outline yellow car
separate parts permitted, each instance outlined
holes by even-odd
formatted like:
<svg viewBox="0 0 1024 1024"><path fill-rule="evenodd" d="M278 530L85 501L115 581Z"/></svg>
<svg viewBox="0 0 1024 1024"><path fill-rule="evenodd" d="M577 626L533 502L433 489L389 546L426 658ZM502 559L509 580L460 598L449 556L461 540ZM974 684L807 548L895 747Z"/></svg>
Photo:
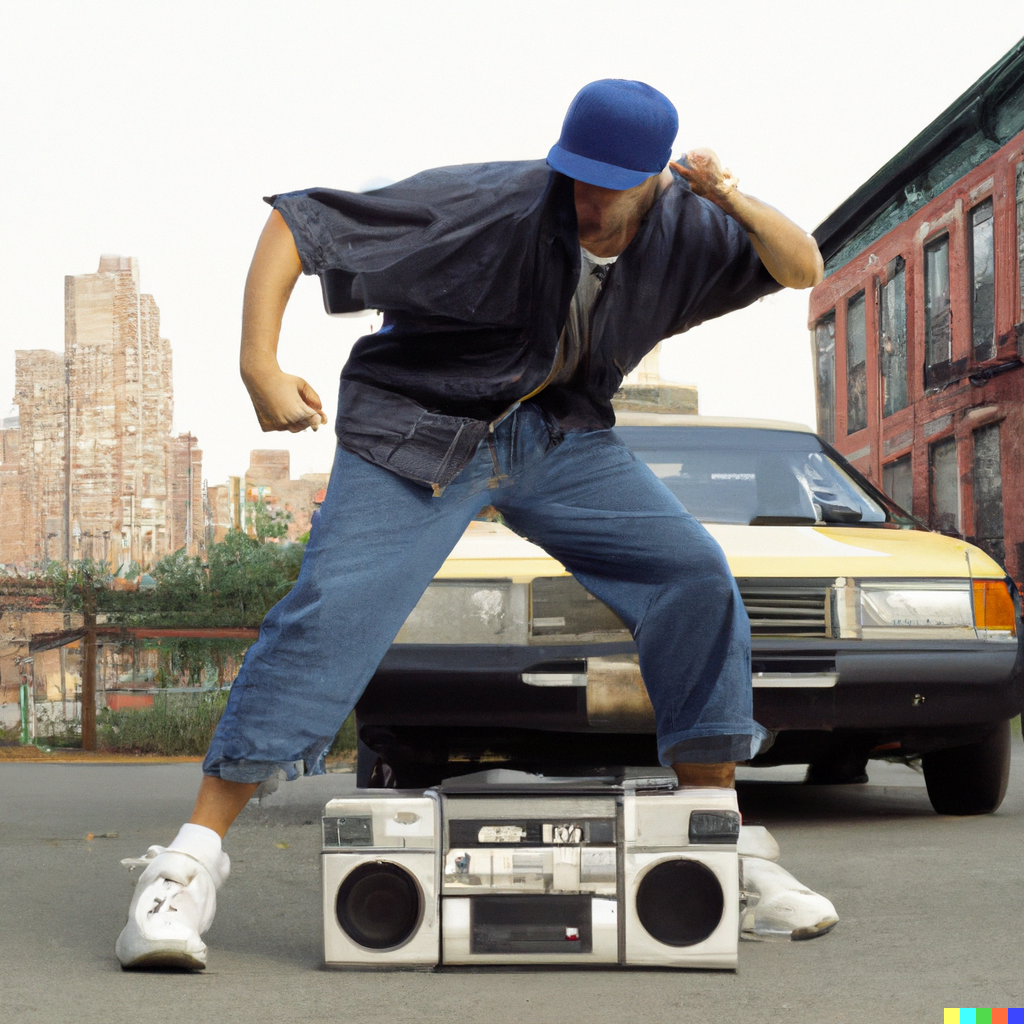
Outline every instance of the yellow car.
<svg viewBox="0 0 1024 1024"><path fill-rule="evenodd" d="M1002 800L1009 772L1010 720L1020 712L1024 691L1019 598L1004 569L976 546L929 531L885 496L804 425L781 422L619 412L616 431L720 543L736 576L752 629L752 678L755 718L778 736L753 764L809 763L808 783L863 782L869 757L921 758L930 799L940 813L966 814L992 812ZM360 730L359 784L419 786L490 763L531 770L577 773L604 766L657 764L653 716L630 635L616 615L577 583L558 562L496 521L478 520L471 525L409 618L356 709Z"/></svg>

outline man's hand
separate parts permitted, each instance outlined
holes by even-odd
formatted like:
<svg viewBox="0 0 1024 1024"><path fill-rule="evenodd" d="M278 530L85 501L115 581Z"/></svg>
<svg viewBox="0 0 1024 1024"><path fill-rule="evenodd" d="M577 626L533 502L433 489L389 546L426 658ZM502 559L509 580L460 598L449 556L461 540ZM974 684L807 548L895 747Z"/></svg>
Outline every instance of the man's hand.
<svg viewBox="0 0 1024 1024"><path fill-rule="evenodd" d="M243 312L240 372L251 398L262 430L298 432L310 428L314 430L327 421L320 398L312 387L302 378L283 372L278 365L276 354L284 310L302 267L290 229L276 209L270 216L259 240L246 283Z"/></svg>
<svg viewBox="0 0 1024 1024"><path fill-rule="evenodd" d="M322 402L313 388L303 379L277 369L253 376L247 375L244 379L251 398L262 430L299 432L311 427L314 431L328 420L322 409Z"/></svg>
<svg viewBox="0 0 1024 1024"><path fill-rule="evenodd" d="M687 181L694 193L713 202L746 230L757 253L773 278L784 287L800 289L815 286L824 276L823 262L814 239L776 209L740 191L736 175L723 165L711 149L701 148L686 153L688 167L673 161L668 165Z"/></svg>
<svg viewBox="0 0 1024 1024"><path fill-rule="evenodd" d="M723 168L717 155L709 148L698 148L687 153L685 158L689 166L674 162L670 162L669 166L688 182L693 192L718 204L728 199L730 193L738 187L739 179L727 168Z"/></svg>

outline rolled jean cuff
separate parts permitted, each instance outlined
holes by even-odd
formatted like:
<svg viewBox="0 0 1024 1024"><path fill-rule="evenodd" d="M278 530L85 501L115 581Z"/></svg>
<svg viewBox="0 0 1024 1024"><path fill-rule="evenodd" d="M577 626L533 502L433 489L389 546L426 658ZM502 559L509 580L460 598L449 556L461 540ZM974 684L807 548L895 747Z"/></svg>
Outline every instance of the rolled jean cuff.
<svg viewBox="0 0 1024 1024"><path fill-rule="evenodd" d="M678 763L718 763L747 761L756 755L771 735L756 722L751 722L751 731L739 733L702 735L686 732L676 733L659 741L659 758L662 765L668 767Z"/></svg>
<svg viewBox="0 0 1024 1024"><path fill-rule="evenodd" d="M203 765L203 774L220 778L226 781L245 784L260 783L277 776L283 772L285 779L291 781L305 774L323 774L322 760L308 769L303 761L281 762L245 760L228 760L218 757L208 758Z"/></svg>

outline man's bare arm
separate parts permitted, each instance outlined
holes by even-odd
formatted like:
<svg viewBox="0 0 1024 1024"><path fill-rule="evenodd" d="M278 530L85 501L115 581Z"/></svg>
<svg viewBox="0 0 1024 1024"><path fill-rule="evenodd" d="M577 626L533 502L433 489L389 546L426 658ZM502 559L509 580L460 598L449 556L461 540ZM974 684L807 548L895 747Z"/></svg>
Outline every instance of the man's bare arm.
<svg viewBox="0 0 1024 1024"><path fill-rule="evenodd" d="M693 192L710 200L738 222L747 232L756 251L775 280L785 287L800 289L811 287L820 282L824 275L823 262L815 240L776 209L738 190L738 178L727 169L723 169L715 153L708 149L697 149L685 154L689 168L675 162L669 165L688 182Z"/></svg>
<svg viewBox="0 0 1024 1024"><path fill-rule="evenodd" d="M240 365L241 376L249 393L262 430L299 432L310 426L314 430L327 421L319 396L304 379L281 371L277 358L277 348L285 308L302 268L292 235L282 216L276 210L271 213L260 237L247 277L244 297Z"/></svg>

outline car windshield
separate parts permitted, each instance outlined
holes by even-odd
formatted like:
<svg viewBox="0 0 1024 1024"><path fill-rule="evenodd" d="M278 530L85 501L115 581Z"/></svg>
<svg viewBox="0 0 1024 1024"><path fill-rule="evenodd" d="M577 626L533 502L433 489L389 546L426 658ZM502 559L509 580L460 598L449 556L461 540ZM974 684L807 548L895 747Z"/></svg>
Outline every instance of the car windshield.
<svg viewBox="0 0 1024 1024"><path fill-rule="evenodd" d="M844 469L830 454L815 435L806 432L734 427L663 426L617 427L616 431L698 520L706 522L759 525L799 525L914 526L918 524L851 469Z"/></svg>

